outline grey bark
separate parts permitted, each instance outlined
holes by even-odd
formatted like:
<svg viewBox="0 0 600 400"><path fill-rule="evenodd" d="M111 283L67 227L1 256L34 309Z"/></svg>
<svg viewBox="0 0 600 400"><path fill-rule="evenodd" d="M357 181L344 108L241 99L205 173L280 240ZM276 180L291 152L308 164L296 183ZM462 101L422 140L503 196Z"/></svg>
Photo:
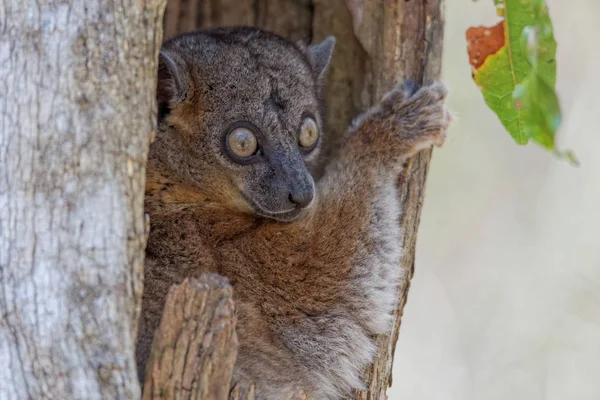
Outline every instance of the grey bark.
<svg viewBox="0 0 600 400"><path fill-rule="evenodd" d="M138 399L140 394L135 368L134 349L141 294L146 227L143 211L145 166L149 141L155 126L155 74L157 55L162 39L161 28L164 0L125 0L118 2L103 0L0 0L0 399Z"/></svg>

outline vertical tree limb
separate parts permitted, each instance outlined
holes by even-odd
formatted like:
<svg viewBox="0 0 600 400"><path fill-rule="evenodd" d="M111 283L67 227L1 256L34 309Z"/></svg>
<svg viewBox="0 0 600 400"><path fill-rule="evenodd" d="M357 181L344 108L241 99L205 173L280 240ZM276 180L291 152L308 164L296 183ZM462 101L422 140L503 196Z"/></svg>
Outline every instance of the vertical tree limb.
<svg viewBox="0 0 600 400"><path fill-rule="evenodd" d="M160 24L165 0L125 0L118 2L103 0L2 0L0 4L0 399L138 399L140 394L134 352L137 324L140 307L146 230L143 212L145 169L149 139L155 127L155 88L156 62L162 37Z"/></svg>

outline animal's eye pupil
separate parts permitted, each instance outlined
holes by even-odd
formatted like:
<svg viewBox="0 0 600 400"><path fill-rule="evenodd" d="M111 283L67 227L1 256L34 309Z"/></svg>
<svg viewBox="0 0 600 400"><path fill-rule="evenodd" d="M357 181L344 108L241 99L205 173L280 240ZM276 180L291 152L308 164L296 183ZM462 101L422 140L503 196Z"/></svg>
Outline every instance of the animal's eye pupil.
<svg viewBox="0 0 600 400"><path fill-rule="evenodd" d="M242 158L248 158L256 153L258 146L257 140L255 135L249 128L239 127L229 132L227 139L229 150L236 156Z"/></svg>
<svg viewBox="0 0 600 400"><path fill-rule="evenodd" d="M313 147L316 143L319 137L319 131L318 126L315 120L310 117L306 117L303 121L300 132L299 139L299 145L304 148L309 148Z"/></svg>

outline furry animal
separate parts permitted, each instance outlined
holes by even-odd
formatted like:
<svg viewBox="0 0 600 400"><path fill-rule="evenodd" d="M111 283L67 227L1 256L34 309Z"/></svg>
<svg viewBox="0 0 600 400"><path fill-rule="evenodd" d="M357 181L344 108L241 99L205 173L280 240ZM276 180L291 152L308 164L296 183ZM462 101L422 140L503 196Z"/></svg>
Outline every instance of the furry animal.
<svg viewBox="0 0 600 400"><path fill-rule="evenodd" d="M254 381L258 399L291 399L303 391L312 399L338 399L362 387L361 373L375 354L373 335L388 332L397 296L397 285L400 277L401 237L398 220L400 212L396 190L397 177L407 159L423 148L442 144L450 116L443 104L447 92L440 82L421 88L409 83L395 86L378 105L364 114L347 133L337 156L328 162L322 176L317 176L324 133L321 112L321 82L335 44L332 37L312 46L301 45L255 28L222 28L183 35L166 42L161 52L158 83L159 133L151 148L148 166L145 207L150 216L151 228L146 254L145 285L137 351L139 373L143 373L154 331L158 325L169 286L207 271L226 276L233 285L238 317L239 352L233 380L243 388Z"/></svg>

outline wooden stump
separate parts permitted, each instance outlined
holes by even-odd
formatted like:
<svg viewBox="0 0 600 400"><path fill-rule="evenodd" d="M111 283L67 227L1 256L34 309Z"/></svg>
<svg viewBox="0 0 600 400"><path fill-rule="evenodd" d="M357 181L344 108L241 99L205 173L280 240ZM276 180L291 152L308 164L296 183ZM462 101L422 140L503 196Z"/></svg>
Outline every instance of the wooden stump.
<svg viewBox="0 0 600 400"><path fill-rule="evenodd" d="M181 400L195 399L200 400L226 400L229 396L232 372L236 357L238 344L235 329L236 320L231 287L226 278L213 274L204 274L198 279L187 279L182 283L171 288L167 297L161 323L155 334L147 367L143 393L143 400L156 400L160 399Z"/></svg>

